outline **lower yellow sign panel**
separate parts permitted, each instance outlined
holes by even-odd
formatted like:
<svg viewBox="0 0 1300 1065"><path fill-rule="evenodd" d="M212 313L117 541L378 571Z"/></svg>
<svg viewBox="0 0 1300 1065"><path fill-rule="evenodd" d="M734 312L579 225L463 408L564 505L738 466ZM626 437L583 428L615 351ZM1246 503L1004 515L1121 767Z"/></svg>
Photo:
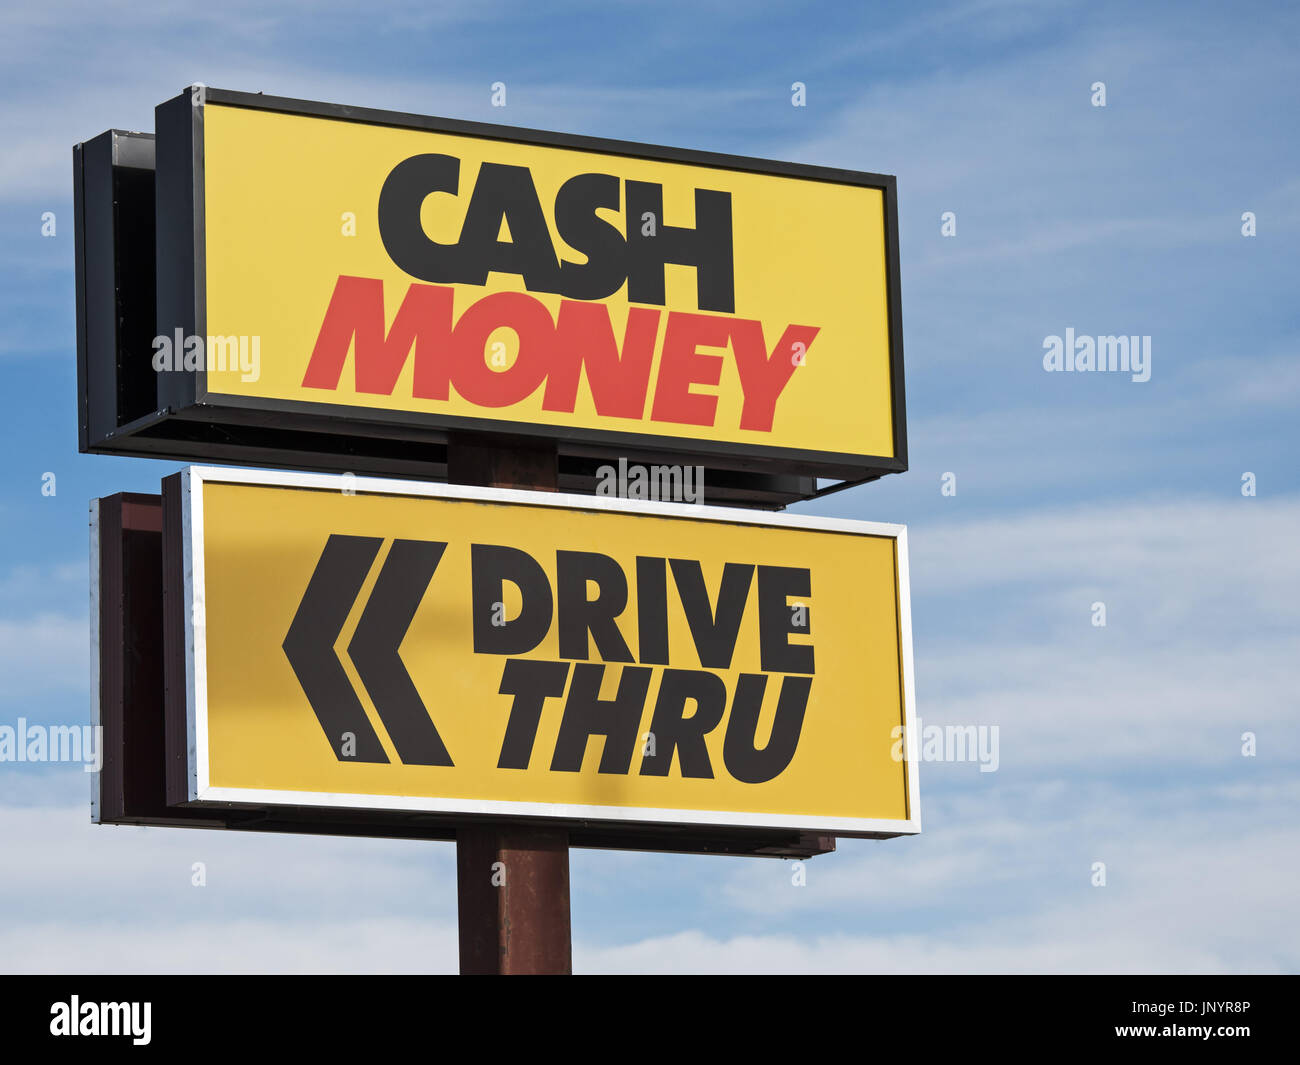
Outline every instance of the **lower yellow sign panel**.
<svg viewBox="0 0 1300 1065"><path fill-rule="evenodd" d="M635 823L788 828L867 837L920 831L917 777L898 732L912 719L912 670L905 528L899 526L691 506L335 476L191 467L182 474L190 801L471 814Z"/></svg>

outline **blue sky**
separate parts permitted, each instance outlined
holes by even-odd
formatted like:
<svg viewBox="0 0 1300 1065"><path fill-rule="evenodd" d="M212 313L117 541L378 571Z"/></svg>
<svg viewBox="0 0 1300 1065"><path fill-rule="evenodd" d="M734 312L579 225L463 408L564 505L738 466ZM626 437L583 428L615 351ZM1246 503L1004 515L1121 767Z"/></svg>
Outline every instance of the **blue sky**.
<svg viewBox="0 0 1300 1065"><path fill-rule="evenodd" d="M1291 5L966 2L921 5L404 3L10 3L0 15L0 238L0 368L5 374L0 440L0 724L88 720L87 499L122 490L151 491L180 464L76 454L71 145L111 127L152 130L153 106L193 83L897 174L911 471L799 509L910 525L918 705L925 722L998 725L1001 767L927 762L921 772L925 833L914 839L850 842L808 863L805 887L778 861L574 851L572 861L575 966L581 971L1295 971L1300 968L1300 741L1296 693L1300 679L1300 430L1300 138L1300 13ZM0 966L18 971L450 971L455 969L454 849L449 845L90 827L87 777L76 766L0 766ZM1043 338L1075 332L1151 336L1152 379L1043 372ZM190 887L191 862L207 862L208 887ZM807 84L807 108L790 106L791 82ZM504 111L488 101L493 81L509 88ZM57 236L41 237L43 211L57 213ZM1107 627L1091 625L1092 602L1107 603ZM942 212L956 212L957 235L940 236ZM1242 212L1256 213L1257 236L1241 236ZM57 496L41 495L42 473L57 474ZM1106 83L1107 107L1089 103L1095 81ZM1257 755L1240 754L1245 731L1257 734ZM957 495L940 494L943 473L956 473ZM1096 861L1107 863L1106 887L1090 883ZM1240 493L1245 471L1257 475L1257 496Z"/></svg>

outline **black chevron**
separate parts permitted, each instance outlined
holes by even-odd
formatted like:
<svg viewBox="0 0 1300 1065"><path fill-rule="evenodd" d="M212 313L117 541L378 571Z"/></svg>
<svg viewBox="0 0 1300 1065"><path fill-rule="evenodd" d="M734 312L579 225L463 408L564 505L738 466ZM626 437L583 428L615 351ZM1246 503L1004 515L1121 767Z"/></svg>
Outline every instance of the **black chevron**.
<svg viewBox="0 0 1300 1065"><path fill-rule="evenodd" d="M403 764L450 766L454 764L399 655L399 648L444 551L447 543L413 540L396 540L389 551L370 597L359 620L348 651Z"/></svg>
<svg viewBox="0 0 1300 1065"><path fill-rule="evenodd" d="M343 761L388 763L388 758L334 648L383 543L383 539L335 534L328 538L282 646L337 759ZM396 540L390 548L348 647L349 654L400 759L405 764L447 766L454 764L400 657L399 648L447 545L442 541ZM355 736L355 754L343 754L344 734Z"/></svg>
<svg viewBox="0 0 1300 1065"><path fill-rule="evenodd" d="M337 759L373 763L388 763L387 756L333 648L383 541L378 538L330 535L284 641L282 647ZM345 759L341 749L347 732L355 736L355 755Z"/></svg>

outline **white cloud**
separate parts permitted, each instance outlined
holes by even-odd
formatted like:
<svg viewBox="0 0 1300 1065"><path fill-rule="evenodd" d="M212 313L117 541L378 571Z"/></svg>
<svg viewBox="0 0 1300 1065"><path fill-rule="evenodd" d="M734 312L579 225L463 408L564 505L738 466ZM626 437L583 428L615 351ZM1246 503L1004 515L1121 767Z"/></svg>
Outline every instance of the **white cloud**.
<svg viewBox="0 0 1300 1065"><path fill-rule="evenodd" d="M27 974L395 974L456 973L458 963L455 924L357 916L355 920L294 923L252 918L220 918L177 925L137 922L106 921L98 924L34 923L0 929L0 951L4 951L3 971Z"/></svg>
<svg viewBox="0 0 1300 1065"><path fill-rule="evenodd" d="M925 523L910 532L914 590L939 595L974 591L1006 595L1027 589L1088 622L1088 605L1078 601L1095 592L1104 599L1109 588L1121 597L1130 616L1146 630L1144 644L1166 642L1172 637L1219 636L1233 618L1246 622L1251 633L1267 627L1300 628L1300 557L1295 550L1295 530L1300 527L1300 498L1243 498L1233 483L1220 499L1112 501L1060 506L996 517ZM1107 623L1124 623L1124 613L1116 611Z"/></svg>
<svg viewBox="0 0 1300 1065"><path fill-rule="evenodd" d="M1051 772L1065 766L1117 766L1139 760L1154 764L1235 764L1245 730L1269 736L1260 756L1271 760L1300 758L1300 730L1293 714L1297 672L1294 650L1300 640L1300 559L1294 549L1294 529L1300 526L1300 500L1236 498L1069 506L1001 517L921 525L911 535L919 709L924 721L999 724L1003 769ZM1092 625L1092 603L1106 604L1106 627ZM941 766L944 774L970 768Z"/></svg>
<svg viewBox="0 0 1300 1065"><path fill-rule="evenodd" d="M588 853L575 866L575 970L584 972L1268 972L1300 968L1300 927L1294 920L1294 884L1300 871L1300 793L1291 780L1276 775L1256 781L1176 785L1058 781L988 790L983 784L933 802L922 837L881 842L842 841L839 853L807 862L807 887L791 887L789 862ZM456 969L454 859L450 845L88 826L83 808L0 809L0 840L11 860L0 894L0 966L22 972L448 972ZM619 919L643 921L649 911L671 932L628 935ZM208 887L190 886L193 861L207 862ZM1094 860L1107 863L1107 887L1090 885Z"/></svg>
<svg viewBox="0 0 1300 1065"><path fill-rule="evenodd" d="M11 704L17 699L51 692L88 691L89 657L89 630L86 616L74 617L52 612L44 612L18 619L0 619L0 674L5 682L0 701Z"/></svg>
<svg viewBox="0 0 1300 1065"><path fill-rule="evenodd" d="M34 921L59 917L76 921L139 911L160 922L249 915L272 916L291 924L301 914L312 922L405 916L439 920L454 919L454 848L448 843L177 828L95 825L90 822L88 777L85 804L34 807L0 806L0 839L8 856L22 854L25 860L10 866L0 888L0 899L11 912L18 906ZM206 887L191 886L192 866L196 861L206 864Z"/></svg>
<svg viewBox="0 0 1300 1065"><path fill-rule="evenodd" d="M789 864L741 866L726 882L725 895L735 905L759 917L771 930L744 934L716 934L694 929L617 945L585 945L574 961L583 971L740 973L1281 972L1300 968L1300 929L1294 919L1294 885L1300 872L1300 837L1295 789L1264 785L1236 785L1228 802L1193 787L1139 797L1126 788L1038 787L944 803L921 838L874 843L840 842L846 852L808 862L806 887L792 887ZM1092 862L1106 862L1107 886L1092 887ZM818 927L836 925L834 934L795 934L791 927Z"/></svg>

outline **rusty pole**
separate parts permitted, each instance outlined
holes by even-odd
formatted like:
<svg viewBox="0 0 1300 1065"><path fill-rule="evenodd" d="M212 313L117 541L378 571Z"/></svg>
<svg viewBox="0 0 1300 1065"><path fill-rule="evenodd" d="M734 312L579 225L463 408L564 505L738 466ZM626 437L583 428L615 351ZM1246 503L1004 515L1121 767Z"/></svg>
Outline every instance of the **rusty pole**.
<svg viewBox="0 0 1300 1065"><path fill-rule="evenodd" d="M572 970L568 836L564 829L540 828L521 823L486 822L457 828L457 883L460 972L464 975L499 974L569 974ZM557 490L558 474L556 445L514 440L453 437L448 442L448 481L459 484L550 491Z"/></svg>

